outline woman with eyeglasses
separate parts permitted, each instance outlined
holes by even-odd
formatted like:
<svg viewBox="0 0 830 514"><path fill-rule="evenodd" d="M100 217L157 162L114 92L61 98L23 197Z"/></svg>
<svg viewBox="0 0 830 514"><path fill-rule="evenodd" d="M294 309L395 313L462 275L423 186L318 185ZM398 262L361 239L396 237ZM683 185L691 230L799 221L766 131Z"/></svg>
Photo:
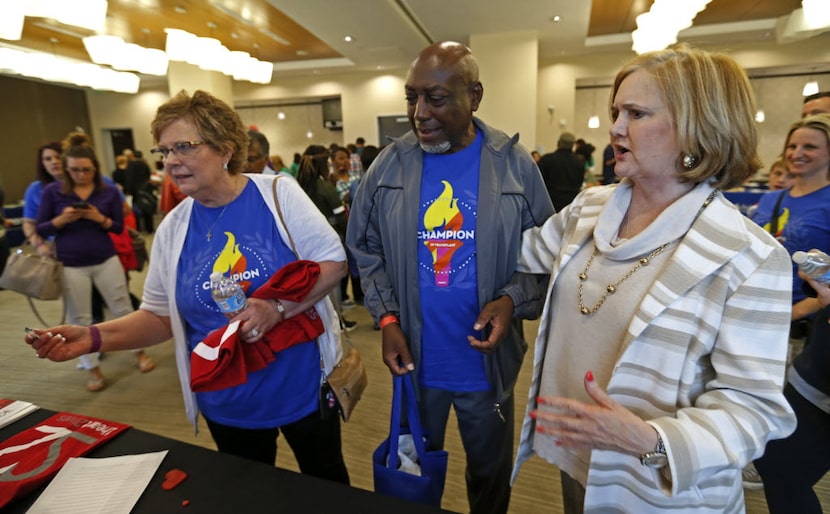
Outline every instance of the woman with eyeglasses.
<svg viewBox="0 0 830 514"><path fill-rule="evenodd" d="M123 230L123 202L116 188L105 184L102 180L98 160L86 134L72 132L64 142L61 159L66 172L62 180L54 182L44 188L40 200L36 226L37 234L43 239L54 238L56 258L63 263L64 298L69 323L87 326L92 320L91 294L93 285L99 290L112 316L121 317L133 311L123 268L108 232L119 233ZM97 351L80 356L80 368L90 371L86 388L93 393L105 388L104 377L100 369ZM154 363L142 350L136 353L139 370L146 372L154 369Z"/></svg>
<svg viewBox="0 0 830 514"><path fill-rule="evenodd" d="M342 354L339 320L328 295L346 273L346 255L337 234L295 180L257 174L244 174L249 138L238 114L228 104L201 90L191 95L183 91L160 107L150 127L159 152L164 158L165 171L188 197L166 215L156 230L141 308L128 316L89 327L64 326L35 331L24 339L42 357L61 362L99 349L108 351L151 346L173 338L186 412L194 427L202 414L219 451L274 465L277 452L276 438L281 433L292 448L302 473L348 484L349 478L342 454L339 418L323 383ZM204 350L209 333L227 333L232 340L229 347L261 342L264 334L287 339L282 323L313 308L325 329L321 335L307 337L307 331L285 350L266 345L262 356L274 358L262 366L231 377L218 372L211 381L191 381L210 358ZM277 272L302 258L311 273L320 273L291 299L273 293L266 298L251 296ZM217 271L239 282L248 297L247 307L228 320L211 298L211 274Z"/></svg>

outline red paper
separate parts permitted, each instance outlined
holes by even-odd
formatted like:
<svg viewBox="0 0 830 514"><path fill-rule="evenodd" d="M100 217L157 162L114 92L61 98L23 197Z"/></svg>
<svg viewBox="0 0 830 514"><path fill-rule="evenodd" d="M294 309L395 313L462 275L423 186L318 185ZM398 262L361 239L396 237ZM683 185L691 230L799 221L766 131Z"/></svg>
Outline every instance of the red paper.
<svg viewBox="0 0 830 514"><path fill-rule="evenodd" d="M79 457L128 428L128 425L76 414L61 412L14 436L0 444L0 509L14 499L25 495L54 476L70 457Z"/></svg>

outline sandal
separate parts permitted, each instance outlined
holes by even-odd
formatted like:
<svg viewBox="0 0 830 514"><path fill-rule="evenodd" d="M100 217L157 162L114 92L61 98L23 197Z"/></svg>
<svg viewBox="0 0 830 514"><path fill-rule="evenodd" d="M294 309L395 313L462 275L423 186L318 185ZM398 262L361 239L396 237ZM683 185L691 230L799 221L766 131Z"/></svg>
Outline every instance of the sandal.
<svg viewBox="0 0 830 514"><path fill-rule="evenodd" d="M104 376L99 376L97 377L89 377L87 385L87 390L91 392L97 392L103 390L105 387Z"/></svg>
<svg viewBox="0 0 830 514"><path fill-rule="evenodd" d="M138 367L141 373L146 373L152 371L155 367L154 361L146 354L142 354L138 360Z"/></svg>

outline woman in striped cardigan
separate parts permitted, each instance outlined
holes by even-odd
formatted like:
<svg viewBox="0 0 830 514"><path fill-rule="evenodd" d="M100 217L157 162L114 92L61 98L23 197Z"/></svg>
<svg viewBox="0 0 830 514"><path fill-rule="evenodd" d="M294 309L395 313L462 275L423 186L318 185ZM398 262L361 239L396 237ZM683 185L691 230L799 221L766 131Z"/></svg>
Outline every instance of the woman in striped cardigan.
<svg viewBox="0 0 830 514"><path fill-rule="evenodd" d="M746 218L718 192L740 184L760 167L751 88L744 72L731 58L684 47L636 56L617 74L611 97L611 137L620 184L587 189L541 227L524 233L520 271L552 275L536 341L533 380L515 469L534 452L560 468L566 512L744 512L741 468L762 453L768 440L787 436L796 426L793 414L782 394L789 323L791 278L788 254L772 237Z"/></svg>

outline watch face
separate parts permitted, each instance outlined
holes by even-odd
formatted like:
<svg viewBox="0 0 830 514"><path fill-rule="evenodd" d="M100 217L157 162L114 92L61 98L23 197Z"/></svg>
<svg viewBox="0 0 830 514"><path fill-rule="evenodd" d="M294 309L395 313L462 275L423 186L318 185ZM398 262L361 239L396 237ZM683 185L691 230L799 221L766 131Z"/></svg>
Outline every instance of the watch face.
<svg viewBox="0 0 830 514"><path fill-rule="evenodd" d="M643 456L641 460L644 465L651 468L662 468L668 464L668 460L666 455L662 453L650 453Z"/></svg>

